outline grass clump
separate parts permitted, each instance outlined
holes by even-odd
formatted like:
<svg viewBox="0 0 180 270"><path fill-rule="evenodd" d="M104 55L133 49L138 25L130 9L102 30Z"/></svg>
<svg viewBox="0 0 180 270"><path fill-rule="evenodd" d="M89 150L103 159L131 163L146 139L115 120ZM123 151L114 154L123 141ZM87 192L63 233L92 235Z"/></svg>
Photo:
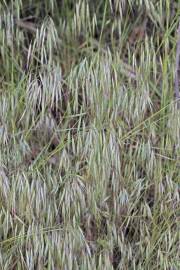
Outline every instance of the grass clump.
<svg viewBox="0 0 180 270"><path fill-rule="evenodd" d="M74 269L163 269L179 269L179 258L178 254L179 238L178 228L180 163L180 111L174 98L174 83L176 48L176 33L180 11L179 1L84 1L28 1L2 1L0 7L0 117L0 268L5 270L16 269Z"/></svg>

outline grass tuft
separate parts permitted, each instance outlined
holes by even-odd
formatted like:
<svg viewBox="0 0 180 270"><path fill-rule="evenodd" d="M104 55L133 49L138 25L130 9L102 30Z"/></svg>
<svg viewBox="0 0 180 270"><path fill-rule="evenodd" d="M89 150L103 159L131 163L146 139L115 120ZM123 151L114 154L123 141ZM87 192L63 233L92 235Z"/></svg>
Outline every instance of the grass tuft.
<svg viewBox="0 0 180 270"><path fill-rule="evenodd" d="M177 31L179 23L180 5L179 1L143 1L121 0L89 1L85 0L71 1L39 1L3 0L0 4L0 190L0 269L6 270L21 269L36 270L47 269L106 269L152 269L172 270L179 269L180 262L178 252L179 243L178 220L179 211L180 125L180 114L174 94L175 89L177 94L178 75L177 64ZM176 89L173 86L176 77Z"/></svg>

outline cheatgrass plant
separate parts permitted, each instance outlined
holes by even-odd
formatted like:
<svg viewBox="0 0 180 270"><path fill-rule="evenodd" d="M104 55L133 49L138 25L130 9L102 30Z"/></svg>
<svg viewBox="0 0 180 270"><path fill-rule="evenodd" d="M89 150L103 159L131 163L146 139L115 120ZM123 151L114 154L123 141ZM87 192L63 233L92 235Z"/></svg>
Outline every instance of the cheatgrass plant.
<svg viewBox="0 0 180 270"><path fill-rule="evenodd" d="M174 80L176 56L177 31L180 14L180 1L107 0L99 1L78 0L58 1L2 0L0 4L0 188L0 269L7 270L43 270L80 270L92 269L105 270L121 269L144 270L177 270L180 266L178 249L180 244L178 227L179 209L180 157L180 113L174 95Z"/></svg>

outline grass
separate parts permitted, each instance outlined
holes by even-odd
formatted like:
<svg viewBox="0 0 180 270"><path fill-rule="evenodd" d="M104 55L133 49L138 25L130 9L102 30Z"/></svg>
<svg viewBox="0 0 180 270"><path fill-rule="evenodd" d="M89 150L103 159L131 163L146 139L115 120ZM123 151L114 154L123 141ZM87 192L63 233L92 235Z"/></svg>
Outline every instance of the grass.
<svg viewBox="0 0 180 270"><path fill-rule="evenodd" d="M0 269L56 270L95 269L172 270L179 269L180 263L178 252L179 243L178 220L179 215L180 119L180 111L174 98L174 83L176 48L177 41L176 32L179 23L180 7L179 1L131 1L110 1L69 1L33 1L25 0L8 1L2 0L0 6L0 201Z"/></svg>

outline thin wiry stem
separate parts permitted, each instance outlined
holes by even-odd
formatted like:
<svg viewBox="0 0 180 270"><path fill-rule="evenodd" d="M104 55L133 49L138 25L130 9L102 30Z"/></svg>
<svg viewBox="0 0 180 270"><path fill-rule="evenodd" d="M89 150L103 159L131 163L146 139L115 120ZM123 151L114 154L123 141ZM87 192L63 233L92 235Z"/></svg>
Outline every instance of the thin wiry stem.
<svg viewBox="0 0 180 270"><path fill-rule="evenodd" d="M180 100L179 85L179 69L180 53L180 22L179 25L177 35L177 42L176 57L175 75L175 97L178 103L177 104L178 109L180 109L180 102L179 98Z"/></svg>

